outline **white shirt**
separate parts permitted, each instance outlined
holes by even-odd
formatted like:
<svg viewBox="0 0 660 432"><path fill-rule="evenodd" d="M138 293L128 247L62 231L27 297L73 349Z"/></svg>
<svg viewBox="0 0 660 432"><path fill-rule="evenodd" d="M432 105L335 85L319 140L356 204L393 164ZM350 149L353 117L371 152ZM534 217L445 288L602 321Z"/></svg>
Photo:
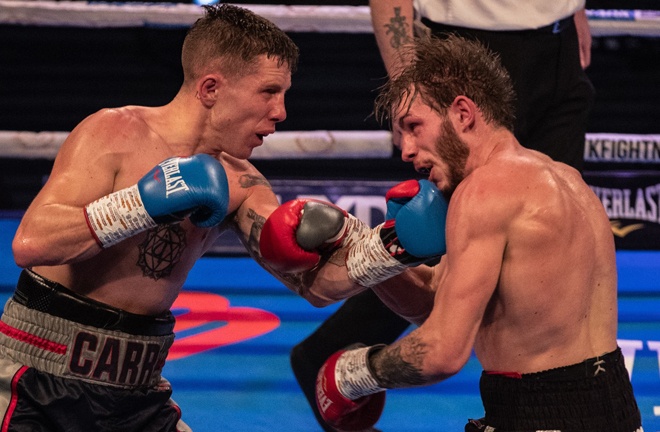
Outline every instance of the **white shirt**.
<svg viewBox="0 0 660 432"><path fill-rule="evenodd" d="M486 30L519 30L534 29L546 26L567 17L584 8L586 0L414 0L413 4L417 14L435 22L448 25Z"/></svg>

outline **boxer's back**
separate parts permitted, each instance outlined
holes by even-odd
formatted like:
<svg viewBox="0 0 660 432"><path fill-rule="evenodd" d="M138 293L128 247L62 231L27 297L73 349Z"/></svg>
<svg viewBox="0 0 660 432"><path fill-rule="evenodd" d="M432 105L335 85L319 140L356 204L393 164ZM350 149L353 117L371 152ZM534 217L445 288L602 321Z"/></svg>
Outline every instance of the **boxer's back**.
<svg viewBox="0 0 660 432"><path fill-rule="evenodd" d="M498 287L488 307L474 347L485 369L532 372L575 363L613 350L616 346L617 313L616 294L617 285L614 244L608 219L601 203L575 170L536 153L524 151L509 174L511 191L513 212L506 234L507 241Z"/></svg>

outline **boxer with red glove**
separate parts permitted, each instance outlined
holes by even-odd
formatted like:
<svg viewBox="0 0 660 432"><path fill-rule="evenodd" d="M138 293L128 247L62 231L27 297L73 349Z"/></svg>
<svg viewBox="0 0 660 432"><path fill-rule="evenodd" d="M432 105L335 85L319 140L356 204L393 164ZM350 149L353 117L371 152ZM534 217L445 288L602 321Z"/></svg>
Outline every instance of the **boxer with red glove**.
<svg viewBox="0 0 660 432"><path fill-rule="evenodd" d="M381 387L371 370L369 363L370 355L382 349L385 345L378 345L369 347L360 347L356 349L341 350L332 355L319 370L316 383L316 401L319 412L324 421L333 427L345 431L357 431L371 428L379 419L383 411L385 402L385 388Z"/></svg>
<svg viewBox="0 0 660 432"><path fill-rule="evenodd" d="M160 224L167 224L181 221L187 216L195 226L208 228L217 225L225 218L229 202L228 182L224 168L220 162L207 154L198 154L187 158L175 157L164 160L141 178L136 184L109 194L85 206L85 217L92 234L102 248L107 248L123 240Z"/></svg>

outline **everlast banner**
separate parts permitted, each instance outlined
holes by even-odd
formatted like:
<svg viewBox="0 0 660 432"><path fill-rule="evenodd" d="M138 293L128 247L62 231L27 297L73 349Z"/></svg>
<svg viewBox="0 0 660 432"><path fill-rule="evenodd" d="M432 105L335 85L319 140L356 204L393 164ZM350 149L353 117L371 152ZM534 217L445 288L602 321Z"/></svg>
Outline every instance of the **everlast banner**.
<svg viewBox="0 0 660 432"><path fill-rule="evenodd" d="M617 249L660 249L660 170L654 169L634 171L593 171L584 173L585 180L600 199L610 219Z"/></svg>

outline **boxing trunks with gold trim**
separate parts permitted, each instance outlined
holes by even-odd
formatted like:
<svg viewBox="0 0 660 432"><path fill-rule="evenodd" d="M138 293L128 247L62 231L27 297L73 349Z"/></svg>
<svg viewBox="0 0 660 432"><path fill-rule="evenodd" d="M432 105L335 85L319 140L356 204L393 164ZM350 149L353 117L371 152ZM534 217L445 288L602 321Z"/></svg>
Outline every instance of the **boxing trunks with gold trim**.
<svg viewBox="0 0 660 432"><path fill-rule="evenodd" d="M169 312L160 316L147 316L132 314L83 297L52 281L48 280L29 270L22 270L14 295L7 301L0 322L0 404L1 432L67 431L94 432L108 431L175 432L191 430L180 420L181 411L171 399L171 385L160 375L174 337L174 317Z"/></svg>

